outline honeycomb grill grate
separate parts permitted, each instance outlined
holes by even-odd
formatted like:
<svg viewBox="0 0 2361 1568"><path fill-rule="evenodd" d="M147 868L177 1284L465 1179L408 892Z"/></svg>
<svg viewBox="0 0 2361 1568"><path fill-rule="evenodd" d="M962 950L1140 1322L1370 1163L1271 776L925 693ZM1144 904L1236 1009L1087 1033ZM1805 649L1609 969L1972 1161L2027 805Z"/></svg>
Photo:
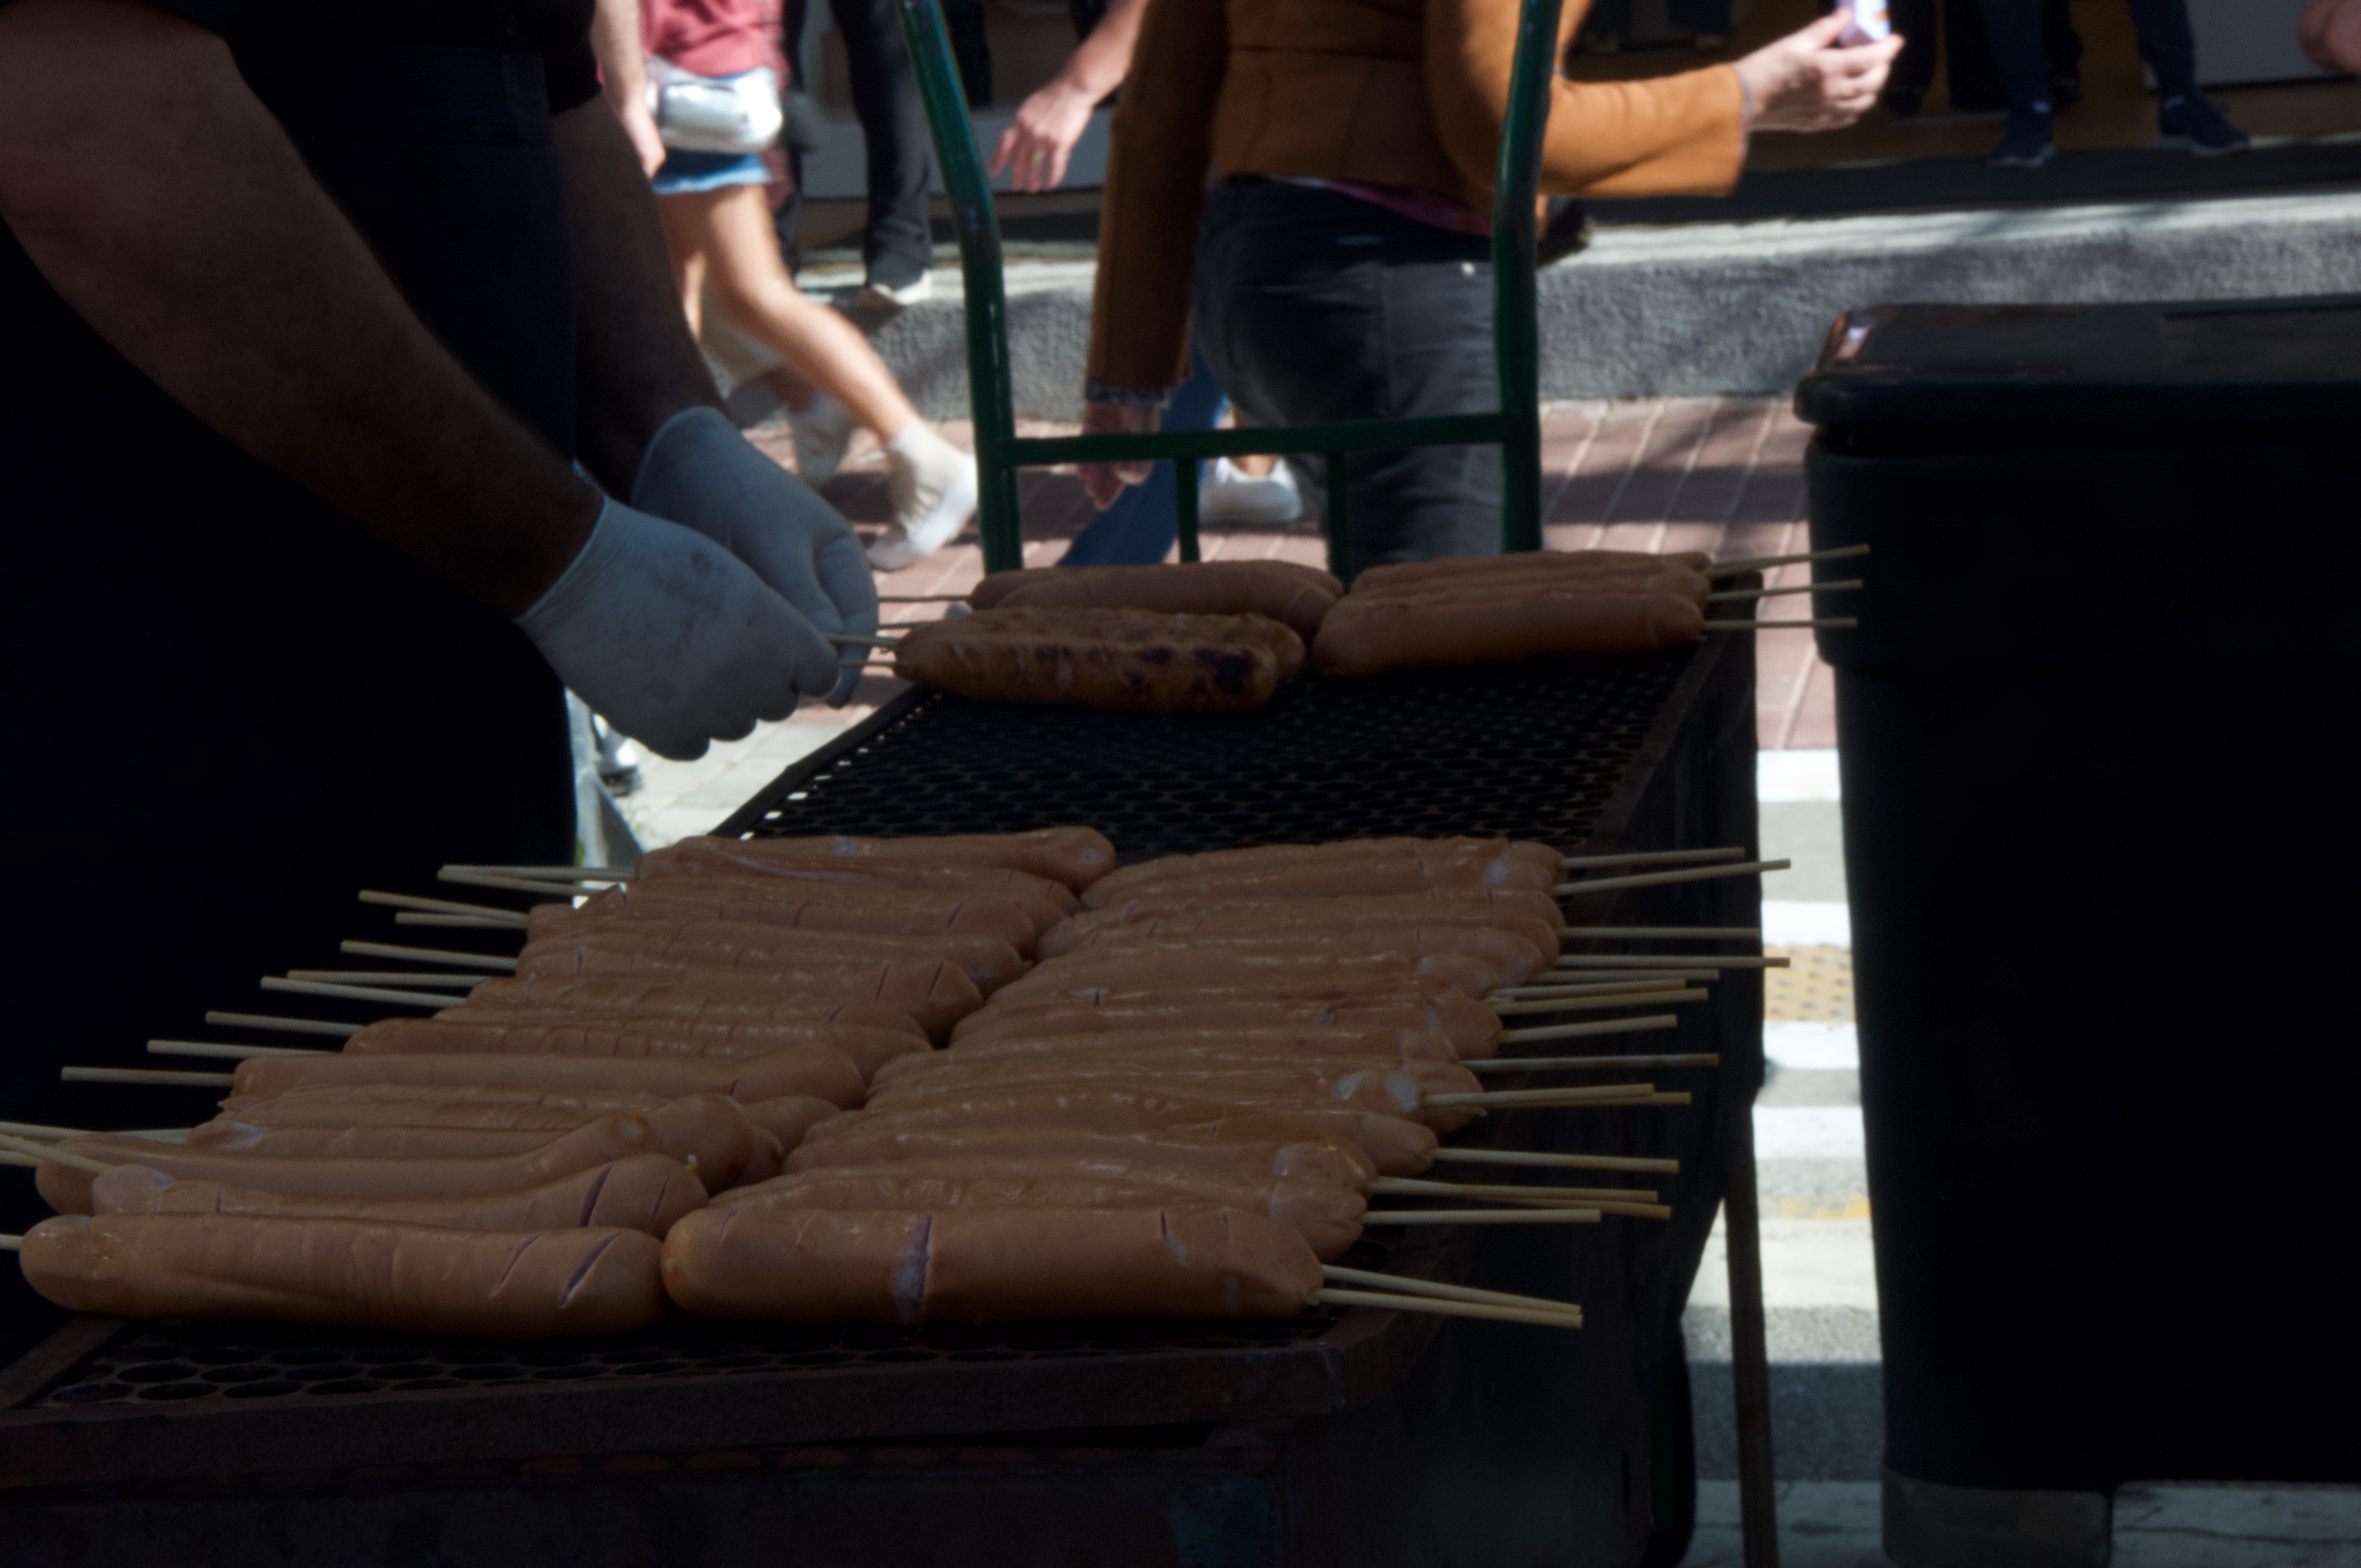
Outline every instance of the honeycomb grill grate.
<svg viewBox="0 0 2361 1568"><path fill-rule="evenodd" d="M1400 674L1355 682L1301 676L1260 709L1228 715L1142 715L979 702L926 692L895 723L812 771L795 770L732 823L757 837L840 832L893 836L1015 830L1082 820L1109 834L1126 861L1238 846L1368 836L1502 833L1568 845L1583 841L1670 697L1694 651Z"/></svg>
<svg viewBox="0 0 2361 1568"><path fill-rule="evenodd" d="M77 1369L74 1382L49 1390L36 1409L363 1396L608 1379L678 1379L936 1362L1016 1362L1285 1347L1318 1339L1334 1326L1339 1311L1321 1308L1294 1319L1222 1321L1043 1324L973 1329L794 1329L675 1319L658 1330L617 1340L520 1345L445 1343L354 1332L240 1324L159 1323L112 1343Z"/></svg>

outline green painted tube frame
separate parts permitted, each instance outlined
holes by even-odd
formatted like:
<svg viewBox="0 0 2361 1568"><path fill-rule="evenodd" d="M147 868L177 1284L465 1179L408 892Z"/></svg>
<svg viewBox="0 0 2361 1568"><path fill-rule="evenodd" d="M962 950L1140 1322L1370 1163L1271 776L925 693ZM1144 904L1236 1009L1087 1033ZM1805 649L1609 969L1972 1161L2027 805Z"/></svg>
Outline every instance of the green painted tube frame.
<svg viewBox="0 0 2361 1568"><path fill-rule="evenodd" d="M1071 462L1174 461L1181 558L1199 559L1196 462L1214 455L1324 454L1331 496L1327 532L1331 570L1349 576L1347 456L1351 452L1496 443L1502 450L1501 549L1510 553L1542 548L1536 258L1538 183L1562 0L1522 0L1496 183L1491 242L1498 410L1481 414L1201 432L1021 439L1016 433L1002 250L989 181L937 0L900 0L900 15L949 196L964 282L966 349L980 488L978 522L988 573L1024 565L1016 470Z"/></svg>

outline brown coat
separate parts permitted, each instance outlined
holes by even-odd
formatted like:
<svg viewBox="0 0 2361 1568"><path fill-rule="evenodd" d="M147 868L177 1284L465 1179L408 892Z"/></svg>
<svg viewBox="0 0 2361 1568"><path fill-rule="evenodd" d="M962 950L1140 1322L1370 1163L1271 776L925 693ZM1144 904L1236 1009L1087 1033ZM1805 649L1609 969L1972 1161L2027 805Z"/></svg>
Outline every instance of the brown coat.
<svg viewBox="0 0 2361 1568"><path fill-rule="evenodd" d="M1187 377L1188 293L1202 195L1209 175L1301 176L1425 189L1488 215L1515 43L1518 0L1153 0L1116 115L1104 202L1089 376L1112 386L1172 386ZM1726 192L1737 180L1745 152L1741 88L1732 69L1719 66L1652 80L1614 82L1554 82L1540 187L1545 194L1615 196ZM1587 0L1566 0L1561 23L1560 54L1587 9Z"/></svg>

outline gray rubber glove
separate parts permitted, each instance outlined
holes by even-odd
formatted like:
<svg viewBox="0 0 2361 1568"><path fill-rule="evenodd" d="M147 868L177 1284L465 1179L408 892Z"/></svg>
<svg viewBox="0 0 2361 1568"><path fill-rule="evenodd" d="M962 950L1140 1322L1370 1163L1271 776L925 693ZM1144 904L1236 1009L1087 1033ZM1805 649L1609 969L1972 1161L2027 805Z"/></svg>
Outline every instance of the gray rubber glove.
<svg viewBox="0 0 2361 1568"><path fill-rule="evenodd" d="M701 406L682 410L664 422L651 439L633 483L631 503L636 509L694 529L730 552L822 630L873 635L879 623L874 580L856 534L844 518L799 480L747 442L720 411ZM828 698L841 706L862 672L854 667L842 670Z"/></svg>
<svg viewBox="0 0 2361 1568"><path fill-rule="evenodd" d="M609 500L581 551L541 599L516 620L565 683L615 728L670 759L689 760L703 755L712 739L737 740L751 732L756 720L787 718L802 694L826 693L839 679L837 654L811 622L733 555L690 529Z"/></svg>

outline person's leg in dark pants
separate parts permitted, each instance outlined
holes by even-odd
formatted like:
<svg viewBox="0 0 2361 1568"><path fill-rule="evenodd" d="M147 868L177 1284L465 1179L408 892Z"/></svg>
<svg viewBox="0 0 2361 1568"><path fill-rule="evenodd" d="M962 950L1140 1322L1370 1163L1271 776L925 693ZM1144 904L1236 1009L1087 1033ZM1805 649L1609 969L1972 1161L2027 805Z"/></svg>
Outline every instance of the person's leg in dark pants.
<svg viewBox="0 0 2361 1568"><path fill-rule="evenodd" d="M912 302L923 290L933 253L926 195L932 164L930 134L894 0L829 0L846 49L852 103L864 137L869 215L862 247L869 288L900 302Z"/></svg>
<svg viewBox="0 0 2361 1568"><path fill-rule="evenodd" d="M1208 193L1192 291L1199 347L1247 423L1271 426L1484 411L1498 407L1491 334L1491 283L1487 238L1433 228L1341 193L1266 181L1224 186ZM1500 536L1500 462L1496 445L1356 453L1349 465L1352 571L1380 563L1498 552ZM1310 505L1325 504L1324 472L1305 464L1297 472Z"/></svg>
<svg viewBox="0 0 2361 1568"><path fill-rule="evenodd" d="M2250 143L2198 90L2194 38L2185 0L2126 0L2136 31L2140 54L2155 76L2158 90L2160 138L2166 146L2184 147L2202 158L2243 151Z"/></svg>
<svg viewBox="0 0 2361 1568"><path fill-rule="evenodd" d="M2083 52L2083 44L2073 26L2069 0L2043 0L2042 19L2043 44L2048 65L2052 106L2060 110L2079 104L2083 93L2079 65Z"/></svg>
<svg viewBox="0 0 2361 1568"><path fill-rule="evenodd" d="M2038 167L2055 156L2052 136L2053 106L2049 94L2050 63L2043 38L2043 0L1980 0L1987 35L2008 101L2007 130L1990 161L1999 166Z"/></svg>
<svg viewBox="0 0 2361 1568"><path fill-rule="evenodd" d="M1925 94L1932 85L1938 55L1939 27L1938 0L1889 0L1889 16L1894 28L1905 38L1904 49L1894 63L1882 101L1896 118L1907 118L1919 114Z"/></svg>

